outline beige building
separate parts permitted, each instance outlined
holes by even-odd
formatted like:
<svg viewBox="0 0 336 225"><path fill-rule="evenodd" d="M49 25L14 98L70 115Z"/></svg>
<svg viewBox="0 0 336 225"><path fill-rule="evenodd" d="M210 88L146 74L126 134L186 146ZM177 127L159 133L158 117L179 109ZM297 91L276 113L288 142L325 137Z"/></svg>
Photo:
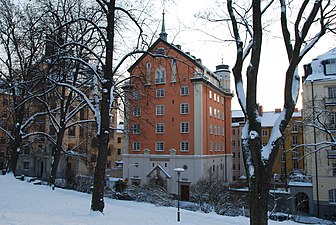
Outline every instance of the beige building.
<svg viewBox="0 0 336 225"><path fill-rule="evenodd" d="M335 144L336 124L336 47L328 52L317 57L310 63L304 66L305 70L303 89L304 121L316 127L306 125L304 132L304 141L307 145L317 143L316 147L306 147L307 161L307 173L312 176L313 186L314 214L321 217L336 218L336 148Z"/></svg>

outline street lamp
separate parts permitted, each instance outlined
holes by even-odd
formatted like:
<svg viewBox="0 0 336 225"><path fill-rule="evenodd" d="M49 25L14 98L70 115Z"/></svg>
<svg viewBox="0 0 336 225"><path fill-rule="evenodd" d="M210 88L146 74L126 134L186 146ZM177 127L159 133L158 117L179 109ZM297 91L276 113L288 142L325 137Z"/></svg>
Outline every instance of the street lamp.
<svg viewBox="0 0 336 225"><path fill-rule="evenodd" d="M128 185L129 177L129 169L134 166L137 167L138 167L138 163L133 163L135 164L131 164L128 166L127 173L127 183Z"/></svg>
<svg viewBox="0 0 336 225"><path fill-rule="evenodd" d="M178 189L178 202L177 209L178 207L177 216L177 220L179 223L180 219L180 197L181 199L180 192L180 176L181 172L184 172L184 169L182 168L175 168L174 171L175 172L177 173L177 177Z"/></svg>

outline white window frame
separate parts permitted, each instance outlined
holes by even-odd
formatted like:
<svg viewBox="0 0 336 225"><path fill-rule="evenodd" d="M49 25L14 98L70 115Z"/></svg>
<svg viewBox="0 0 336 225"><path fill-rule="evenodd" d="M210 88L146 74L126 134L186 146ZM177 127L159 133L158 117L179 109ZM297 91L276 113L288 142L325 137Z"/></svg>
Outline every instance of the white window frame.
<svg viewBox="0 0 336 225"><path fill-rule="evenodd" d="M156 123L156 127L155 130L156 134L161 134L165 133L165 124L163 123Z"/></svg>
<svg viewBox="0 0 336 225"><path fill-rule="evenodd" d="M160 151L160 152L164 151L164 141L156 141L155 144L155 151Z"/></svg>
<svg viewBox="0 0 336 225"><path fill-rule="evenodd" d="M293 123L292 128L292 132L294 133L298 133L298 124L297 123Z"/></svg>
<svg viewBox="0 0 336 225"><path fill-rule="evenodd" d="M189 152L190 146L188 141L181 141L180 144L180 151L183 152Z"/></svg>
<svg viewBox="0 0 336 225"><path fill-rule="evenodd" d="M209 99L212 99L212 92L213 91L209 90Z"/></svg>
<svg viewBox="0 0 336 225"><path fill-rule="evenodd" d="M295 146L299 144L298 137L297 135L293 135L292 138L292 146Z"/></svg>
<svg viewBox="0 0 336 225"><path fill-rule="evenodd" d="M141 96L140 90L134 90L133 93L133 98L134 100L138 100L142 97Z"/></svg>
<svg viewBox="0 0 336 225"><path fill-rule="evenodd" d="M214 135L217 135L217 125L214 125Z"/></svg>
<svg viewBox="0 0 336 225"><path fill-rule="evenodd" d="M213 132L212 124L210 124L209 127L209 132L211 136Z"/></svg>
<svg viewBox="0 0 336 225"><path fill-rule="evenodd" d="M181 103L180 106L180 114L189 114L189 103Z"/></svg>
<svg viewBox="0 0 336 225"><path fill-rule="evenodd" d="M217 118L217 111L214 107L213 114L214 112L214 118Z"/></svg>
<svg viewBox="0 0 336 225"><path fill-rule="evenodd" d="M262 130L262 135L263 137L267 137L268 135L268 130Z"/></svg>
<svg viewBox="0 0 336 225"><path fill-rule="evenodd" d="M181 122L180 125L180 133L189 133L189 122Z"/></svg>
<svg viewBox="0 0 336 225"><path fill-rule="evenodd" d="M155 72L155 84L165 84L166 82L166 72L164 68L163 67L159 67Z"/></svg>
<svg viewBox="0 0 336 225"><path fill-rule="evenodd" d="M163 88L159 88L161 89L156 89L156 98L161 98L165 97L165 89Z"/></svg>
<svg viewBox="0 0 336 225"><path fill-rule="evenodd" d="M133 116L137 117L141 116L141 107L139 106L135 106L133 112Z"/></svg>
<svg viewBox="0 0 336 225"><path fill-rule="evenodd" d="M209 110L209 114L211 118L212 116L212 107L210 105Z"/></svg>
<svg viewBox="0 0 336 225"><path fill-rule="evenodd" d="M165 106L163 105L156 105L156 115L159 116L166 114L165 113Z"/></svg>
<svg viewBox="0 0 336 225"><path fill-rule="evenodd" d="M140 124L133 124L133 128L132 133L135 134L140 134L141 132L141 130L140 132L141 128Z"/></svg>
<svg viewBox="0 0 336 225"><path fill-rule="evenodd" d="M189 94L189 86L182 86L180 89L180 95L183 96L188 96Z"/></svg>
<svg viewBox="0 0 336 225"><path fill-rule="evenodd" d="M141 143L139 142L133 142L132 145L132 151L140 151L140 149Z"/></svg>
<svg viewBox="0 0 336 225"><path fill-rule="evenodd" d="M336 204L336 189L331 189L328 191L329 197L329 204Z"/></svg>
<svg viewBox="0 0 336 225"><path fill-rule="evenodd" d="M336 75L336 59L334 58L332 59L328 59L323 62L324 64L325 71L325 75L328 76Z"/></svg>

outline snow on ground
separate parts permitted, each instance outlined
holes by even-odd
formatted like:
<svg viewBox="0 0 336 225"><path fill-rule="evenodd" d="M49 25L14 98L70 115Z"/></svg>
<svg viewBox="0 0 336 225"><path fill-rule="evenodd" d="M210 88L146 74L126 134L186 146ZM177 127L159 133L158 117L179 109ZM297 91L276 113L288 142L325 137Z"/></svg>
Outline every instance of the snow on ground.
<svg viewBox="0 0 336 225"><path fill-rule="evenodd" d="M10 175L5 176L0 176L0 225L97 225L110 225L114 224L123 225L170 225L174 224L189 225L245 225L249 224L249 219L244 217L230 217L213 214L207 214L200 212L195 212L184 210L181 211L181 222L176 222L176 208L170 207L157 207L151 204L127 201L123 201L105 198L105 206L104 215L96 212L90 212L91 195L74 191L55 188L54 192L50 187L42 185L34 185L28 182L15 179ZM292 225L299 224L290 221L282 222L269 221L269 225Z"/></svg>

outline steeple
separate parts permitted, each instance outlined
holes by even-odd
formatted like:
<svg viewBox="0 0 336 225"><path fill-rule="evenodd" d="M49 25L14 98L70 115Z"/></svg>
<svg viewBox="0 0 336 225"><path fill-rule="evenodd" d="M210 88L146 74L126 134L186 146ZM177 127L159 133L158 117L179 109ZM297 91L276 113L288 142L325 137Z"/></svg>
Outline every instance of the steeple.
<svg viewBox="0 0 336 225"><path fill-rule="evenodd" d="M164 17L165 13L163 9L162 18L162 26L161 30L160 37L162 40L167 41L167 37L168 35L165 30L165 21Z"/></svg>

